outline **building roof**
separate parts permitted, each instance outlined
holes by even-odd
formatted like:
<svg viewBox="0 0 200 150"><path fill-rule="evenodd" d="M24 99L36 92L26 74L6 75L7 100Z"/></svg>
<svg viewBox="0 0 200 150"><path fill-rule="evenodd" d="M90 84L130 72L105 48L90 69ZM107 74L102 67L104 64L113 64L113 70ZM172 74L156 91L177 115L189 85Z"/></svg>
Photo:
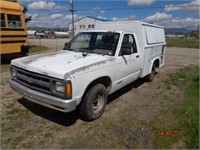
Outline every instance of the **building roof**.
<svg viewBox="0 0 200 150"><path fill-rule="evenodd" d="M83 17L74 21L75 22L79 21L85 18L89 18L103 22L108 22L112 20L107 19L103 19L89 16L84 16L86 17ZM73 22L69 23L70 24Z"/></svg>

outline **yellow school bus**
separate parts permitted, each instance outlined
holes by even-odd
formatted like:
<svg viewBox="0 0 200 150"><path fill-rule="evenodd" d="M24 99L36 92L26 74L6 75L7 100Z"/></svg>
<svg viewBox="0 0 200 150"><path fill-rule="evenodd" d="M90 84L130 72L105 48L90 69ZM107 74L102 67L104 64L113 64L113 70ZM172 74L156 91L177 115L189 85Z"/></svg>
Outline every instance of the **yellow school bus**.
<svg viewBox="0 0 200 150"><path fill-rule="evenodd" d="M20 53L24 55L28 53L27 34L27 32L25 20L24 16L23 9L17 2L11 2L0 0L0 9L1 17L0 22L1 20L0 33L0 54L7 54L16 53Z"/></svg>

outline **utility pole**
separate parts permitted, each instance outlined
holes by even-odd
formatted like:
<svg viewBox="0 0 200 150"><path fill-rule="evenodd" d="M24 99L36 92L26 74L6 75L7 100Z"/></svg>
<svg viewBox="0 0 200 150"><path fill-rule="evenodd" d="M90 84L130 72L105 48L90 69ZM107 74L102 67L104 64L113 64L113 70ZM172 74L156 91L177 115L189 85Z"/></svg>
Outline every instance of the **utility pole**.
<svg viewBox="0 0 200 150"><path fill-rule="evenodd" d="M71 6L69 7L71 7L69 11L72 13L72 34L74 38L74 28L75 30L74 25L74 2L75 1L71 0L70 1Z"/></svg>

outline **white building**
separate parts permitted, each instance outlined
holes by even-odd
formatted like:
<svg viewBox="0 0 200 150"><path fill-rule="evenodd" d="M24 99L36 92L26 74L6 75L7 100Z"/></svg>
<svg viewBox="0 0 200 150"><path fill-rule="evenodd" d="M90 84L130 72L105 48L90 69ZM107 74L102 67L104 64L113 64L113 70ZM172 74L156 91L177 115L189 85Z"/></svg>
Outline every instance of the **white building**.
<svg viewBox="0 0 200 150"><path fill-rule="evenodd" d="M35 36L36 30L27 30L28 39L29 38L34 38Z"/></svg>
<svg viewBox="0 0 200 150"><path fill-rule="evenodd" d="M105 22L112 21L110 20L103 19L87 16L85 17L84 17L74 21L74 29L75 35L81 31L94 30L95 30L95 27L97 23ZM73 31L73 27L71 22L69 25L69 30L72 31Z"/></svg>

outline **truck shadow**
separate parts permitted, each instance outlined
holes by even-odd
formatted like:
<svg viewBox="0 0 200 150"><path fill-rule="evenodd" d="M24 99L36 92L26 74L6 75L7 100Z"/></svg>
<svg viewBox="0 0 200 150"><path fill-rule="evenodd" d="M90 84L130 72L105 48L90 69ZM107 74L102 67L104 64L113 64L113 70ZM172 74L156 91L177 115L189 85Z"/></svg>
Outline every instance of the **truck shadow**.
<svg viewBox="0 0 200 150"><path fill-rule="evenodd" d="M78 113L78 110L76 110L72 112L66 113L61 112L45 107L42 106L29 101L24 98L22 98L18 100L18 102L29 110L36 115L46 119L50 121L54 122L63 126L70 126L76 123L77 120L81 119ZM133 89L140 87L141 85L145 83L145 80L143 79L139 79L131 83L119 90L115 92L108 97L108 105L113 101L121 96L125 94Z"/></svg>
<svg viewBox="0 0 200 150"><path fill-rule="evenodd" d="M63 126L70 126L74 124L79 118L79 116L77 110L74 111L69 113L66 113L58 111L42 106L27 100L28 99L22 98L18 100L19 103L25 107L34 114L41 117L53 122L54 122Z"/></svg>

